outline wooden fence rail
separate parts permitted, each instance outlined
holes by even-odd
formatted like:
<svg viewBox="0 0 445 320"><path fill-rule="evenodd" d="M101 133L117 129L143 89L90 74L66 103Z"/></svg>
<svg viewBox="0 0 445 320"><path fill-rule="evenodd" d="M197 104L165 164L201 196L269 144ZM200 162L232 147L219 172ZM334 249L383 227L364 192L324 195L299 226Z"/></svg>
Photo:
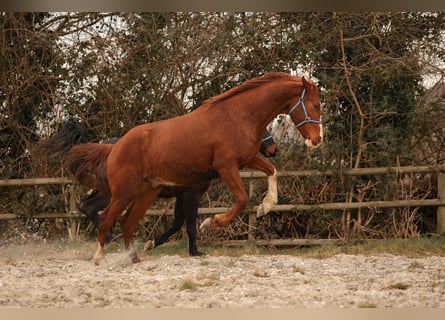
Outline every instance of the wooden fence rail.
<svg viewBox="0 0 445 320"><path fill-rule="evenodd" d="M278 173L278 177L294 177L343 175L347 176L368 175L400 174L411 173L435 173L438 175L437 184L438 195L436 199L408 200L377 201L355 202L340 202L313 204L312 205L302 204L281 204L274 207L273 211L278 212L301 211L318 209L325 210L333 210L367 208L375 208L417 207L428 206L437 207L437 233L441 234L445 233L445 166L406 166L402 167L367 168L320 171L316 170L284 171ZM0 180L0 187L40 185L52 185L57 184L70 186L69 208L68 212L58 213L41 213L33 215L33 218L59 218L74 219L85 216L78 213L76 207L76 192L75 183L69 178L36 178L32 179L20 179ZM256 212L257 206L252 206L247 209L249 216L249 239L253 240L256 226ZM208 215L225 212L228 208L217 207L219 208L198 208L198 215ZM243 171L240 176L244 179L265 179L265 173L253 171L249 172ZM157 210L149 209L146 214L149 215L173 215L173 210ZM17 215L10 213L0 213L0 220L11 219L17 218ZM69 230L71 239L75 233L75 230Z"/></svg>

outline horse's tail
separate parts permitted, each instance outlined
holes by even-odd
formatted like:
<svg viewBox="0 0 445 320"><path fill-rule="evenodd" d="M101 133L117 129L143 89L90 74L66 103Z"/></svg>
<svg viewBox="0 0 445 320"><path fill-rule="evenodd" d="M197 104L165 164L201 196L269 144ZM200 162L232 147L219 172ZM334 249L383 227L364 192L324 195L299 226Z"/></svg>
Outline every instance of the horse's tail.
<svg viewBox="0 0 445 320"><path fill-rule="evenodd" d="M68 165L68 169L79 182L81 184L97 190L109 193L109 189L106 171L107 158L113 147L113 144L85 143L87 144L79 144L72 147L67 154L66 159Z"/></svg>

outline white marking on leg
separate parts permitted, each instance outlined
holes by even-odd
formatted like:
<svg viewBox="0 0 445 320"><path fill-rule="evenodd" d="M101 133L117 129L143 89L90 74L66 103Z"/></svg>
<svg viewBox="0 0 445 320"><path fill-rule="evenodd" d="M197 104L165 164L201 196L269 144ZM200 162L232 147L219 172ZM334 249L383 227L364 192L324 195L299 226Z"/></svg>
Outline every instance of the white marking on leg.
<svg viewBox="0 0 445 320"><path fill-rule="evenodd" d="M269 213L272 208L278 203L277 177L277 172L275 168L274 167L274 171L273 175L269 176L268 177L268 190L262 204L258 207L257 212L257 217L260 217Z"/></svg>
<svg viewBox="0 0 445 320"><path fill-rule="evenodd" d="M154 242L153 240L149 240L145 243L144 247L144 251L149 251L153 249L155 247Z"/></svg>
<svg viewBox="0 0 445 320"><path fill-rule="evenodd" d="M97 240L96 250L93 259L93 263L96 265L100 265L106 262L105 261L104 249Z"/></svg>
<svg viewBox="0 0 445 320"><path fill-rule="evenodd" d="M274 172L272 176L268 177L268 191L267 196L268 196L270 200L268 201L270 202L272 206L277 204L278 200L277 177L277 172L275 168L274 167Z"/></svg>
<svg viewBox="0 0 445 320"><path fill-rule="evenodd" d="M136 255L136 251L133 243L132 241L129 245L128 250L127 248L128 255L130 258L131 259Z"/></svg>
<svg viewBox="0 0 445 320"><path fill-rule="evenodd" d="M206 218L201 224L199 228L201 232L202 231L209 229L211 222L211 218Z"/></svg>
<svg viewBox="0 0 445 320"><path fill-rule="evenodd" d="M134 245L131 241L127 249L129 259L130 258L131 263L138 263L142 261L140 259L136 252L135 246Z"/></svg>

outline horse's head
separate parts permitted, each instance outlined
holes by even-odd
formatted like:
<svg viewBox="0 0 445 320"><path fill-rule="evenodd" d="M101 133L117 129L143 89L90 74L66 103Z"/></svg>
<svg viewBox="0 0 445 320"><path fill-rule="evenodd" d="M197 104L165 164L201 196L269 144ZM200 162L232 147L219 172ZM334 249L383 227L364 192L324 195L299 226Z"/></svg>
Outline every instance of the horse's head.
<svg viewBox="0 0 445 320"><path fill-rule="evenodd" d="M57 134L45 140L40 141L37 148L46 151L52 153L57 156L66 154L74 145L86 143L88 142L88 133L86 129L82 123L75 117L71 117L59 130Z"/></svg>
<svg viewBox="0 0 445 320"><path fill-rule="evenodd" d="M305 144L310 147L317 147L321 144L323 136L321 117L321 103L316 84L312 81L308 81L302 76L303 89L300 97L296 103L294 99L291 105L290 103L288 114L290 116L296 127L302 135L305 140Z"/></svg>
<svg viewBox="0 0 445 320"><path fill-rule="evenodd" d="M277 146L275 142L270 134L268 130L266 130L263 136L263 139L260 148L260 152L266 157L274 157L276 154L277 150Z"/></svg>
<svg viewBox="0 0 445 320"><path fill-rule="evenodd" d="M87 143L88 141L88 133L84 125L80 122L78 118L74 117L70 117L60 131L60 135L65 137L69 142L72 146L78 144Z"/></svg>

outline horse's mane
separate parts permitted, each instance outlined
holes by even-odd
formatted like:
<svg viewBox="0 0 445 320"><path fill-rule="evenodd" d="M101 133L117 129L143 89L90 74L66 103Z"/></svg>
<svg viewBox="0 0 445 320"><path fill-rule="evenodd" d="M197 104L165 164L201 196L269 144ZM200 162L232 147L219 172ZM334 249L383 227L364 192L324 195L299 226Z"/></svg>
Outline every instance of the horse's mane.
<svg viewBox="0 0 445 320"><path fill-rule="evenodd" d="M299 78L283 72L271 72L261 76L257 77L246 81L240 85L233 88L219 95L210 98L204 101L201 108L209 108L219 103L237 95L241 93L258 87L269 82L278 80L297 81Z"/></svg>
<svg viewBox="0 0 445 320"><path fill-rule="evenodd" d="M41 141L37 145L37 150L44 153L51 154L52 157L65 156L72 147L77 144L88 143L88 133L84 125L75 117L71 117L63 126L56 135Z"/></svg>

